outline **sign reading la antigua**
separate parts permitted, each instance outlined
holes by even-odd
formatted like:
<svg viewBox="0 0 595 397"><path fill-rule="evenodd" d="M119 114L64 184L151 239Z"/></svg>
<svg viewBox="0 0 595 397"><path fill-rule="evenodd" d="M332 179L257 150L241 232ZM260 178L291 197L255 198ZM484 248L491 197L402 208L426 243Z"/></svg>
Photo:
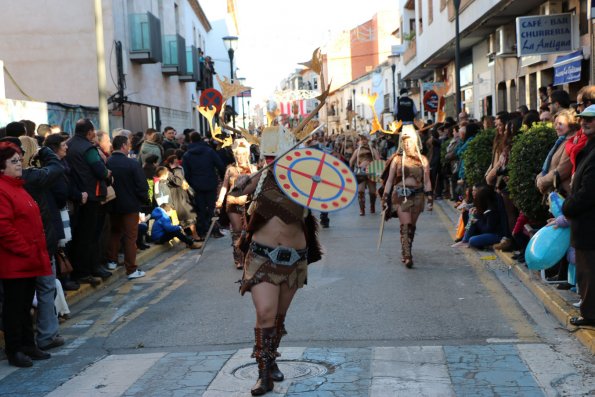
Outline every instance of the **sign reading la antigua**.
<svg viewBox="0 0 595 397"><path fill-rule="evenodd" d="M517 42L517 56L539 55L574 51L578 45L578 41L575 37L575 27L576 21L572 14L568 13L558 14L522 17L516 18Z"/></svg>

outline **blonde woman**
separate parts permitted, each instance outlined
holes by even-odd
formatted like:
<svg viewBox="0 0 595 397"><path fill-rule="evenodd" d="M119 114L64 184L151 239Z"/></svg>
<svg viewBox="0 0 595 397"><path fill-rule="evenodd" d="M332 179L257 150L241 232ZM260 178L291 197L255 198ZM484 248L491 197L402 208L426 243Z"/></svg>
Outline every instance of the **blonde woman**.
<svg viewBox="0 0 595 397"><path fill-rule="evenodd" d="M390 214L396 212L400 222L401 243L402 251L402 261L408 269L413 267L412 246L418 218L424 208L425 196L428 200L427 210L432 212L433 202L429 163L426 157L421 154L421 140L412 125L405 125L399 137L399 143L397 151L389 161L389 174L382 191L382 202L383 208L387 208Z"/></svg>
<svg viewBox="0 0 595 397"><path fill-rule="evenodd" d="M237 197L226 194L233 188L238 177L242 175L249 175L256 172L256 167L250 163L250 145L246 139L235 139L232 147L235 163L229 166L226 171L221 189L216 204L216 208L220 209L223 205L224 200L227 199L225 209L230 221L233 251L234 264L237 269L242 269L243 265L244 255L238 245L238 241L246 229L245 208L247 197L246 195Z"/></svg>

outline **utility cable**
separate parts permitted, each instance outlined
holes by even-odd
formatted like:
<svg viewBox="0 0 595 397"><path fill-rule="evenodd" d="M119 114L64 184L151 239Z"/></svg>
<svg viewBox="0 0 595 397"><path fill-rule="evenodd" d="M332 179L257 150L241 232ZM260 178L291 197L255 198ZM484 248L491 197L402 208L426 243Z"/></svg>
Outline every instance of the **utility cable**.
<svg viewBox="0 0 595 397"><path fill-rule="evenodd" d="M41 102L33 98L26 93L24 91L17 82L11 74L6 67L6 65L3 66L4 71L9 78L20 93L30 101L39 102Z"/></svg>

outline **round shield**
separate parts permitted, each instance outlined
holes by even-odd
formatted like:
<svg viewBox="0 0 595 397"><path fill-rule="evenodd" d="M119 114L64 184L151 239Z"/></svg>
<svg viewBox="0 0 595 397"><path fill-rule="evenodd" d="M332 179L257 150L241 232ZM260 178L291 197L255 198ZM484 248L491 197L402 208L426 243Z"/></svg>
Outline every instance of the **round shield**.
<svg viewBox="0 0 595 397"><path fill-rule="evenodd" d="M375 182L379 182L381 181L381 177L385 167L385 161L381 160L374 160L368 164L367 171L369 178Z"/></svg>
<svg viewBox="0 0 595 397"><path fill-rule="evenodd" d="M274 172L276 181L283 192L295 202L310 209L325 212L332 212L345 208L351 204L355 197L357 186L355 175L343 162L331 155L316 149L307 148L294 150L286 154L275 163Z"/></svg>
<svg viewBox="0 0 595 397"><path fill-rule="evenodd" d="M209 108L207 107L214 106L218 112L220 112L223 104L223 100L222 95L219 91L213 88L206 88L202 93L199 98L200 106Z"/></svg>

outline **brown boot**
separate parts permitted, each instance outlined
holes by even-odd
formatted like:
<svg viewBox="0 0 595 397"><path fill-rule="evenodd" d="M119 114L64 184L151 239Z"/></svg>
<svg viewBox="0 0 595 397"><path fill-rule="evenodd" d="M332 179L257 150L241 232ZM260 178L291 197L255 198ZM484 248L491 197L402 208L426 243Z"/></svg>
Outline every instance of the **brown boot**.
<svg viewBox="0 0 595 397"><path fill-rule="evenodd" d="M276 336L274 340L273 350L274 356L273 362L271 366L270 373L271 378L276 382L280 382L284 380L284 374L280 370L276 362L276 358L282 356L278 351L279 344L282 337L287 334L284 326L285 314L278 314L275 320Z"/></svg>
<svg viewBox="0 0 595 397"><path fill-rule="evenodd" d="M236 269L242 269L243 267L244 259L244 255L242 251L239 247L238 245L238 241L241 237L242 233L241 231L239 232L232 232L231 234L232 240L233 254L234 262Z"/></svg>
<svg viewBox="0 0 595 397"><path fill-rule="evenodd" d="M413 262L411 252L411 245L412 241L411 240L410 230L411 224L402 224L400 228L401 236L402 260L406 267L409 268L413 267Z"/></svg>
<svg viewBox="0 0 595 397"><path fill-rule="evenodd" d="M259 378L251 390L251 394L254 396L258 396L263 395L272 390L273 390L274 386L273 380L270 375L271 366L274 359L273 348L274 341L276 337L276 327L270 327L268 328L255 328L255 343L253 356L255 357L258 367Z"/></svg>
<svg viewBox="0 0 595 397"><path fill-rule="evenodd" d="M370 205L370 212L371 214L375 214L376 194L374 193L369 193Z"/></svg>
<svg viewBox="0 0 595 397"><path fill-rule="evenodd" d="M360 216L365 216L365 192L358 192L358 199L360 210Z"/></svg>

